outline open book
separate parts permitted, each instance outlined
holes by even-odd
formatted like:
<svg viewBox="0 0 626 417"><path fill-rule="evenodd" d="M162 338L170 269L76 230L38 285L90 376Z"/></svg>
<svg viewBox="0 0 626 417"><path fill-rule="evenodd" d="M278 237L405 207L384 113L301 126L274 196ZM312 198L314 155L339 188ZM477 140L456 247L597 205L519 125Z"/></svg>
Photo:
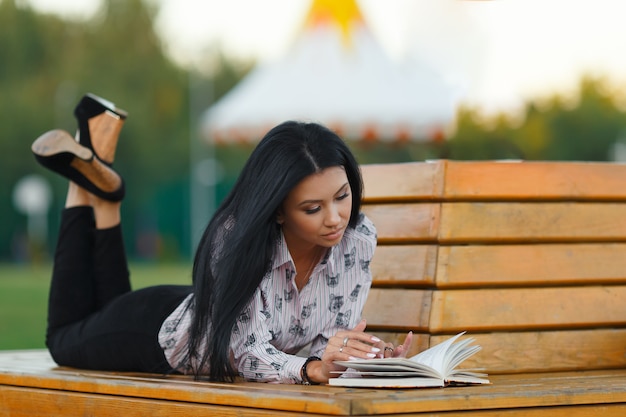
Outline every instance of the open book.
<svg viewBox="0 0 626 417"><path fill-rule="evenodd" d="M399 358L369 359L334 362L349 369L345 371L336 372L341 376L329 379L329 385L351 387L389 387L443 387L449 385L476 384L490 384L486 374L456 368L463 362L482 348L478 345L468 346L474 342L474 338L468 338L457 342L457 339L466 332L463 332L410 358Z"/></svg>

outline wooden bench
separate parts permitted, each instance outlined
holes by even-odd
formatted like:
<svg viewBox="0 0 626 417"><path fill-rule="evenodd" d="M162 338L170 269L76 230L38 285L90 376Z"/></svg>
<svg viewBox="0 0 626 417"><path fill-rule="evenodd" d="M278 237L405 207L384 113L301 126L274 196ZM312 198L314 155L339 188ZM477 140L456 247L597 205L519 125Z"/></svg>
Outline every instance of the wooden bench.
<svg viewBox="0 0 626 417"><path fill-rule="evenodd" d="M415 331L414 353L465 329L484 349L463 365L484 368L490 375L491 385L436 389L380 390L250 383L220 384L193 381L188 377L87 371L56 367L45 350L0 352L0 417L41 415L96 416L246 415L251 416L340 415L404 415L453 416L540 415L545 416L626 415L626 166L604 163L482 162L433 162L363 166L366 189L365 211L378 226L379 248L372 264L374 284L364 312L370 331L400 342L408 330Z"/></svg>

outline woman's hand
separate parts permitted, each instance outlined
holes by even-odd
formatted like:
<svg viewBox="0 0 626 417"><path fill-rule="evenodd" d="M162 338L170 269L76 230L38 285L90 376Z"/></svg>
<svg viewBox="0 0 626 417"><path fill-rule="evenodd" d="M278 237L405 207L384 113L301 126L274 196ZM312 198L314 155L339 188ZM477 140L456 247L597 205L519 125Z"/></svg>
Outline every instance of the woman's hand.
<svg viewBox="0 0 626 417"><path fill-rule="evenodd" d="M353 330L340 331L329 339L327 346L322 356L322 361L318 362L311 362L307 368L307 373L313 381L327 383L329 378L338 376L332 372L345 370L346 368L338 365L333 362L338 361L345 361L357 359L370 359L386 357L405 357L410 347L412 340L412 332L407 335L403 344L395 347L391 343L387 343L375 336L365 333L366 321L362 320Z"/></svg>
<svg viewBox="0 0 626 417"><path fill-rule="evenodd" d="M412 343L413 333L409 332L405 338L404 342L402 344L395 347L390 343L386 343L383 349L383 357L393 357L397 358L401 357L402 358L406 356L410 348Z"/></svg>
<svg viewBox="0 0 626 417"><path fill-rule="evenodd" d="M338 365L333 362L338 361L345 361L353 359L372 359L380 356L383 351L382 341L378 337L365 333L366 321L362 320L354 329L350 330L340 331L329 339L327 346L322 356L322 360L320 365L323 382L327 382L329 378L338 376L332 371L342 371L347 368Z"/></svg>
<svg viewBox="0 0 626 417"><path fill-rule="evenodd" d="M412 343L413 333L409 332L406 336L404 342L400 345L394 347L393 343L385 342L374 336L366 335L370 337L374 348L370 351L377 353L375 357L370 353L366 353L367 358L387 358L392 357L397 358L406 357ZM355 331L363 326L361 331L365 330L365 322L364 320L352 331ZM347 350L347 346L338 350L344 354ZM352 356L351 358L345 359L339 359L342 360L348 360L352 358L364 358L361 356Z"/></svg>

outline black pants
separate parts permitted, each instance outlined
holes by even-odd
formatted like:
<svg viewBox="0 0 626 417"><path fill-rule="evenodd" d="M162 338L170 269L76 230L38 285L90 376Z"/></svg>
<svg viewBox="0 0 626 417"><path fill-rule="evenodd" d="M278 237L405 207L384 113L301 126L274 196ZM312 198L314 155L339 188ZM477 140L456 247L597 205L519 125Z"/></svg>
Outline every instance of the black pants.
<svg viewBox="0 0 626 417"><path fill-rule="evenodd" d="M131 291L127 261L120 226L96 231L92 207L75 207L63 210L59 236L55 256L48 310L48 324L46 343L54 360L60 365L89 369L103 370L166 373L172 372L158 343L158 333L163 321L191 291L191 286L159 286Z"/></svg>

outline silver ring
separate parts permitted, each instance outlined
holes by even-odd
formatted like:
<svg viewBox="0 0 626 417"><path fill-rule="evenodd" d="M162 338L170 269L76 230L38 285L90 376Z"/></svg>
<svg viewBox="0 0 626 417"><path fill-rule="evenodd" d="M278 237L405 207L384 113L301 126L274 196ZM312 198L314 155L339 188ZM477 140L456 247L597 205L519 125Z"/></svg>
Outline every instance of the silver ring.
<svg viewBox="0 0 626 417"><path fill-rule="evenodd" d="M392 353L394 352L394 348L390 347L385 347L384 350L385 352L390 351Z"/></svg>
<svg viewBox="0 0 626 417"><path fill-rule="evenodd" d="M343 351L343 347L340 347L339 352L342 353Z"/></svg>
<svg viewBox="0 0 626 417"><path fill-rule="evenodd" d="M345 337L343 340L343 347L346 347L348 342L349 342L350 338L349 340L349 337Z"/></svg>

